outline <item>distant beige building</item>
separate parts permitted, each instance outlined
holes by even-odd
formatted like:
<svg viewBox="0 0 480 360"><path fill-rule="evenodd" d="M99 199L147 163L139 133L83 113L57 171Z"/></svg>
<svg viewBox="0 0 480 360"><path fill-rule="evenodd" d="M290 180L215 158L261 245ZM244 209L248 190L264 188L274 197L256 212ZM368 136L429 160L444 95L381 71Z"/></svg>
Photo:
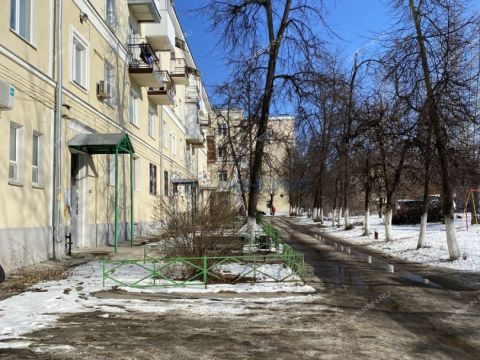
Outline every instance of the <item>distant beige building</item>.
<svg viewBox="0 0 480 360"><path fill-rule="evenodd" d="M220 195L222 199L229 198L235 205L244 207L243 204L240 177L242 179L244 191L248 194L249 184L249 167L252 160L257 126L253 123L250 127L241 110L223 111L225 110L216 111L215 119L212 123L211 133L207 136L208 150L208 155L210 166L210 177L216 190L216 197ZM259 186L261 190L257 210L270 214L272 201L277 215L289 214L289 202L287 186L284 180L283 175L288 148L293 146L294 140L294 117L287 116L270 117L267 143L265 149L262 176Z"/></svg>
<svg viewBox="0 0 480 360"><path fill-rule="evenodd" d="M208 131L210 106L203 82L185 38L171 0L0 0L0 132L4 135L0 147L0 191L2 198L0 209L0 264L8 270L65 253L65 235L71 233L74 248L114 245L116 232L119 241L130 239L132 231L137 238L155 232L158 223L154 217L154 207L160 196L180 204L179 208L186 212L194 207L192 203L202 187L209 187L206 146L204 131ZM133 198L133 225L130 219ZM115 232L115 213L118 226ZM61 44L57 50L57 37Z"/></svg>

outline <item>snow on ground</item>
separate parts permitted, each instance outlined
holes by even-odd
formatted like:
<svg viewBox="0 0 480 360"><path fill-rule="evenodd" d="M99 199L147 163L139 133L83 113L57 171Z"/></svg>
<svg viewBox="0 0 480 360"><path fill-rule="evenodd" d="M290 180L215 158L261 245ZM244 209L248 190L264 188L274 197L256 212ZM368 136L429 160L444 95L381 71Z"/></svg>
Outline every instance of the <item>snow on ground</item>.
<svg viewBox="0 0 480 360"><path fill-rule="evenodd" d="M241 235L248 236L252 233L252 229L249 229L248 223L246 223L239 229L238 233ZM253 231L257 237L258 236L264 235L263 229L261 225L257 223L255 223Z"/></svg>
<svg viewBox="0 0 480 360"><path fill-rule="evenodd" d="M22 336L34 331L51 326L63 314L81 313L99 311L107 313L145 312L150 313L165 313L179 310L203 315L242 314L251 312L252 299L234 297L228 301L216 301L208 299L174 299L167 301L163 299L147 301L136 299L105 299L96 297L93 293L103 290L110 290L114 284L107 283L105 289L102 285L102 265L99 261L86 264L73 269L69 277L62 280L45 282L37 284L21 294L0 301L0 348L27 347L27 343L23 341ZM231 286L227 285L223 288L215 288L201 289L202 292L223 291L229 291L235 288L240 292L251 292L294 291L295 284L277 284L253 285L245 284L241 286ZM310 297L319 295L306 294L299 296L281 296L269 298L255 297L255 303L273 306L280 306L286 302L305 301ZM297 290L301 288L306 291L312 291L312 287L304 286L299 286ZM192 288L182 290L192 292ZM172 289L165 289L166 292L172 292Z"/></svg>
<svg viewBox="0 0 480 360"><path fill-rule="evenodd" d="M304 284L300 278L289 268L284 267L282 264L265 264L256 267L255 276L258 283L216 284L209 284L207 288L202 284L200 275L185 287L154 287L154 281L150 275L153 268L153 263L127 264L116 268L112 276L115 280L125 284L131 284L136 283L136 287L119 286L120 289L130 292L155 293L273 293L280 292L303 293L310 293L315 291L314 288ZM224 263L219 266L215 270L224 275L242 276L248 278L253 278L254 274L252 264ZM169 285L167 280L155 279L155 285ZM105 285L118 285L112 280L107 280ZM178 267L176 273L181 272L181 268ZM137 283L140 278L144 280ZM285 280L285 282L276 282L281 280ZM168 273L168 269L162 272Z"/></svg>
<svg viewBox="0 0 480 360"><path fill-rule="evenodd" d="M416 250L420 225L393 225L393 234L394 240L390 242L385 242L385 229L383 220L376 215L370 216L370 223L371 235L362 237L363 230L361 225L352 230L346 231L341 228L337 229L329 228L324 230L330 234L367 247L387 254L392 256L413 262L449 268L459 270L480 272L480 225L468 226L467 232L464 214L457 214L455 222L456 226L458 243L462 258L455 261L448 261L449 257L444 224L440 223L429 223L427 227L426 240L426 248ZM351 217L351 222L363 222L364 216ZM379 235L379 240L374 239L375 230ZM466 219L470 225L470 216Z"/></svg>

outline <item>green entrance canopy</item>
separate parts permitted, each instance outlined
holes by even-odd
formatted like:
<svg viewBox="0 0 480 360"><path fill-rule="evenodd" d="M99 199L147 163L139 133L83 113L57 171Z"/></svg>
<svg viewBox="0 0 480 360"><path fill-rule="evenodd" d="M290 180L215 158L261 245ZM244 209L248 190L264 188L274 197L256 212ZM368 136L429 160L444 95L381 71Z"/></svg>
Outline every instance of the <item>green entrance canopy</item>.
<svg viewBox="0 0 480 360"><path fill-rule="evenodd" d="M87 154L115 154L118 148L118 154L133 154L134 150L128 135L124 133L108 133L106 134L81 134L77 135L69 142L68 146L72 150Z"/></svg>
<svg viewBox="0 0 480 360"><path fill-rule="evenodd" d="M119 251L118 250L119 226L118 205L119 198L118 193L118 154L130 154L130 196L131 200L130 219L130 238L131 244L133 247L134 235L134 211L133 170L133 159L134 149L127 133L113 133L97 134L77 134L68 144L69 148L72 153L86 154L90 155L103 154L115 154L115 217L114 240L115 252Z"/></svg>

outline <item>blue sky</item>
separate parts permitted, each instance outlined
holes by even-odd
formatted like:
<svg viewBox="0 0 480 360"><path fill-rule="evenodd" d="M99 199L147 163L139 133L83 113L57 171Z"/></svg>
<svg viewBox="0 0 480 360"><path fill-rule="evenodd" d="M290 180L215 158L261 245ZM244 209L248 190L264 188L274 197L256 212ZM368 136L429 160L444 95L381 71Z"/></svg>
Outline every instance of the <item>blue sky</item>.
<svg viewBox="0 0 480 360"><path fill-rule="evenodd" d="M392 14L388 4L388 0L325 0L328 6L326 19L331 28L339 37L331 37L329 41L332 47L338 49L347 61L352 58L355 50L369 49L375 46L375 39L392 26ZM193 11L209 0L175 0L175 5L192 52L197 64L203 75L203 79L211 95L214 85L225 79L227 69L223 66L222 51L216 47L218 38L209 31L208 19L203 18ZM480 9L480 4L475 0L471 0L473 5Z"/></svg>

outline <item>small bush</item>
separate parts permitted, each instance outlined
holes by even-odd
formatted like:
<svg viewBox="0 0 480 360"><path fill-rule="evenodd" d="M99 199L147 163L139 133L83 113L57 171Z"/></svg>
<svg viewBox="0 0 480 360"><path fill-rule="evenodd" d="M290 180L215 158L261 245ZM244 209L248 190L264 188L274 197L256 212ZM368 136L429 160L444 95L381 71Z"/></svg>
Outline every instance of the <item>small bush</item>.
<svg viewBox="0 0 480 360"><path fill-rule="evenodd" d="M352 230L356 227L352 224L348 224L350 225L345 226L345 230L350 231L348 230Z"/></svg>

